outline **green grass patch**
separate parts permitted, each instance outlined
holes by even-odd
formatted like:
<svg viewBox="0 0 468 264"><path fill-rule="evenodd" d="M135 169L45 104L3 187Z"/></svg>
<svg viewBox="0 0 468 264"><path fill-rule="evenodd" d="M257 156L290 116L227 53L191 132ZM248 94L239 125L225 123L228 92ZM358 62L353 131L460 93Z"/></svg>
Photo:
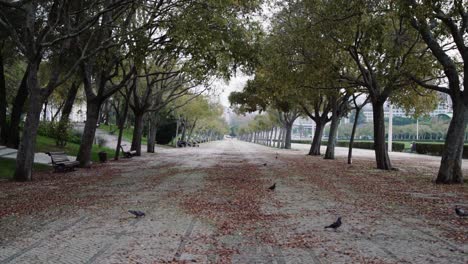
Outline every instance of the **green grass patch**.
<svg viewBox="0 0 468 264"><path fill-rule="evenodd" d="M16 164L16 160L14 159L0 158L0 179L11 179L13 178ZM34 164L33 169L33 171L44 171L51 170L52 167L44 164Z"/></svg>
<svg viewBox="0 0 468 264"><path fill-rule="evenodd" d="M55 139L43 136L37 136L36 143L36 152L64 151L68 155L73 156L77 156L79 148L79 144L68 142L64 148L56 146ZM102 151L108 153L108 159L114 155L115 151L116 150L105 147L101 147L97 145L93 145L92 152L92 161L99 161L98 153Z"/></svg>
<svg viewBox="0 0 468 264"><path fill-rule="evenodd" d="M110 133L116 136L118 136L119 130L118 132L118 127L115 125L110 125L100 124L99 129L101 129ZM128 127L124 129L123 132L122 138L126 141L127 141L131 142L133 137L133 127ZM142 140L142 144L147 144L147 138L143 136Z"/></svg>

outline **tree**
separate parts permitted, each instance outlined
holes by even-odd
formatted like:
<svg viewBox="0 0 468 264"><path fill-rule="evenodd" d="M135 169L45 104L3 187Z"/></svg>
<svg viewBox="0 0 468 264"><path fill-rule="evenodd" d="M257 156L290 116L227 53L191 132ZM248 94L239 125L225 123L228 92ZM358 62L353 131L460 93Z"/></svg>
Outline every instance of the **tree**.
<svg viewBox="0 0 468 264"><path fill-rule="evenodd" d="M27 69L24 78L24 88L29 94L28 108L22 138L19 147L16 163L15 180L20 181L28 181L32 179L31 173L33 164L36 136L39 123L42 105L54 90L58 86L72 74L78 64L76 62L73 67L64 69L62 65L66 60L70 45L70 38L74 38L95 23L107 9L103 8L89 20L77 24L75 19L81 16L87 9L88 1L83 1L78 4L76 2L57 0L53 1L30 1L0 2L0 6L5 12L0 13L0 27L7 32L9 38L22 55L27 59ZM43 58L48 60L52 68L46 85L41 87L38 75Z"/></svg>
<svg viewBox="0 0 468 264"><path fill-rule="evenodd" d="M419 85L427 89L448 94L452 100L453 110L453 116L449 126L442 156L441 164L435 182L448 184L453 183L463 183L462 159L465 131L468 118L468 84L468 46L466 40L468 36L468 9L465 1L429 1L421 3L413 0L401 1L405 8L404 13L410 20L412 26L416 29L438 63L440 71L448 82L448 86L444 86L429 76L422 77L411 75L412 79Z"/></svg>
<svg viewBox="0 0 468 264"><path fill-rule="evenodd" d="M323 2L318 8L322 9L321 13L323 22L319 24L319 28L324 35L328 37L330 45L334 45L339 50L348 54L354 65L342 69L339 74L341 80L357 87L363 87L369 95L369 100L373 107L374 139L377 168L387 170L392 168L385 141L384 106L387 99L398 92L413 89L410 84L409 79L403 72L412 71L418 76L432 72L427 67L424 71L419 65L422 61L431 61L425 53L421 55L422 43L418 35L411 31L408 21L400 15L392 2L379 2L363 0L350 2L339 0ZM311 4L310 8L317 7ZM333 16L336 19L328 19Z"/></svg>

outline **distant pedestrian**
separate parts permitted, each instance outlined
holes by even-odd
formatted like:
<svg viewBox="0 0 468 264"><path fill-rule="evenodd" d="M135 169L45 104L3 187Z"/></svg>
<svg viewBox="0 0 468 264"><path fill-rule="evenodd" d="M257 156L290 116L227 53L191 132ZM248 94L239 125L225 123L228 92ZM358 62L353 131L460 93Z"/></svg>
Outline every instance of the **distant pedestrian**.
<svg viewBox="0 0 468 264"><path fill-rule="evenodd" d="M411 153L416 152L416 142L413 141L411 145L411 152L413 152Z"/></svg>

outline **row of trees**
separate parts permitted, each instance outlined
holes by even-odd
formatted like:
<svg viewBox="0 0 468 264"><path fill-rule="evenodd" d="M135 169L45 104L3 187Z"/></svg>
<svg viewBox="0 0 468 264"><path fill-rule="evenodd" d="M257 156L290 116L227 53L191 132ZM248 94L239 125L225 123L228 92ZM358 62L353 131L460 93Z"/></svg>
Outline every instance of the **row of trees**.
<svg viewBox="0 0 468 264"><path fill-rule="evenodd" d="M377 168L385 170L393 169L386 147L385 134L384 104L389 101L394 105L405 109L416 117L433 109L437 103L437 92L446 93L452 99L453 115L448 130L440 168L436 179L436 183L463 183L463 177L461 168L463 145L468 112L468 92L463 88L468 86L468 68L465 63L468 58L468 12L466 2L459 0L418 1L414 0L384 1L358 0L316 0L312 1L297 0L281 3L271 22L271 31L263 40L258 67L255 72L255 78L247 84L243 91L232 93L230 97L231 104L240 112L264 111L270 109L291 115L302 114L316 121L316 129L309 155L320 155L320 143L325 125L330 122L329 138L325 158L333 160L337 129L341 118L354 108L357 119L364 104L371 103L373 110L373 135ZM354 139L355 125L350 139Z"/></svg>
<svg viewBox="0 0 468 264"><path fill-rule="evenodd" d="M115 110L120 128L124 126L130 109L134 114L134 131L132 149L141 152L141 141L145 119L151 122L149 151L154 151L154 136L158 122L158 114L169 106L175 109L183 106L182 97L189 101L209 89L211 79L215 77L228 78L234 70L242 66L246 69L254 62L258 26L249 16L258 9L260 1L215 0L194 1L190 0L91 0L78 1L58 0L36 1L32 0L8 1L1 0L0 8L0 109L1 141L9 146L18 148L15 177L19 181L31 181L37 131L43 106L60 92L64 94L59 123L66 128L79 88L84 89L86 109L86 121L77 159L83 167L90 166L91 152L97 125L103 111L111 107ZM23 119L24 123L20 138L19 132ZM15 71L9 72L10 65ZM123 136L120 131L119 142ZM22 77L14 79L14 75Z"/></svg>

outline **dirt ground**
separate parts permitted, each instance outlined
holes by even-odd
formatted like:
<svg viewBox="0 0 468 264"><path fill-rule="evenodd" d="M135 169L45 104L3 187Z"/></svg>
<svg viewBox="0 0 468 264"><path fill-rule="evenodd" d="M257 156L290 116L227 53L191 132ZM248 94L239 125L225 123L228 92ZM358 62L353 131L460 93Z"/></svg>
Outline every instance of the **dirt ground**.
<svg viewBox="0 0 468 264"><path fill-rule="evenodd" d="M454 205L468 208L468 186L440 186L430 183L439 166L433 158L417 155L394 159L393 163L400 170L387 172L376 170L372 156L356 154L353 165L347 165L344 157L338 152L338 159L333 161L305 155L306 150L279 150L235 140L226 140L202 144L199 148L159 149L157 153L104 164L66 174L45 173L36 176L36 181L29 183L0 182L0 263L468 263L468 218L458 218L454 213ZM344 223L337 232L323 227L336 220L341 215ZM129 208L144 211L147 216L135 219L127 212ZM267 190L274 182L277 187L273 192Z"/></svg>

